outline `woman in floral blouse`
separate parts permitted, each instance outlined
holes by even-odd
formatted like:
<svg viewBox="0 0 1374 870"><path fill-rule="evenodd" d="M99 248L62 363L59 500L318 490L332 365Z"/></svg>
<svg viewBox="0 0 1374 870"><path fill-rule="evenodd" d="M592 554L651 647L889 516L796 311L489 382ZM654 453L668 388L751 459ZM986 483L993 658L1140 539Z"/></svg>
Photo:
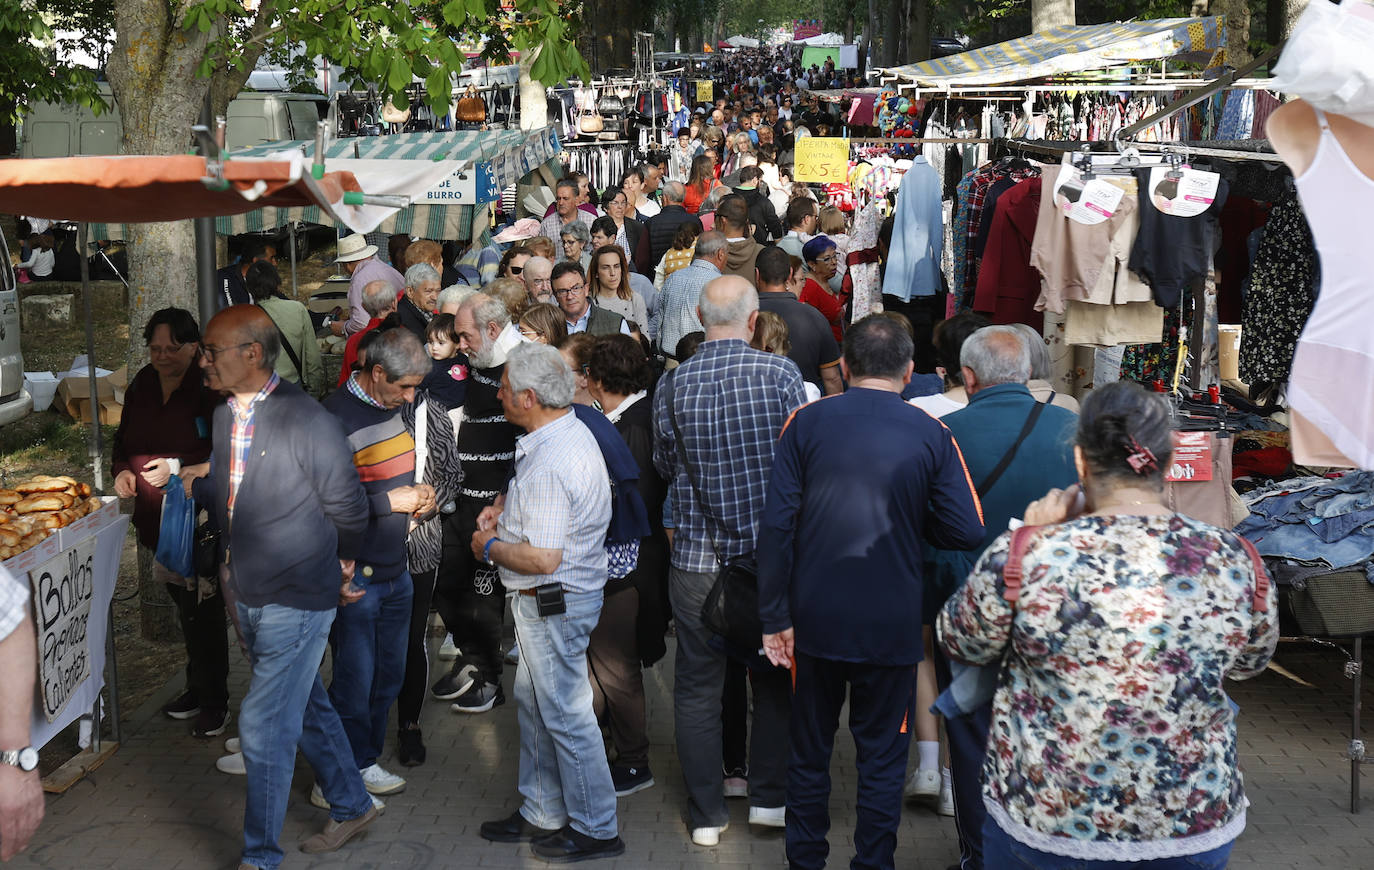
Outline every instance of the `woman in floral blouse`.
<svg viewBox="0 0 1374 870"><path fill-rule="evenodd" d="M1082 486L1053 492L1027 509L1026 522L1041 526L1028 535L1019 590L1008 596L1005 574L1012 534L1004 535L989 548L938 618L941 643L953 659L981 666L1005 660L993 704L993 721L984 764L984 865L999 868L1224 868L1245 822L1245 799L1238 767L1235 710L1223 689L1223 678L1246 679L1261 672L1272 655L1279 631L1273 591L1237 535L1171 512L1162 503L1163 474L1171 450L1169 414L1163 400L1125 382L1094 390L1082 408L1075 453Z"/></svg>

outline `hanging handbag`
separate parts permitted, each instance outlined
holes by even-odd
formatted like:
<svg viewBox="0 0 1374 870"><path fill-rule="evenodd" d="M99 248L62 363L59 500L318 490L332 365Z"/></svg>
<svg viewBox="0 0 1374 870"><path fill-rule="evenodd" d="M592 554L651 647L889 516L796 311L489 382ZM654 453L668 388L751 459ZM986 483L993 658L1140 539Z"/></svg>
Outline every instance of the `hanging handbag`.
<svg viewBox="0 0 1374 870"><path fill-rule="evenodd" d="M588 89L577 119L577 127L579 134L593 136L602 132L604 124L602 116L597 112L594 100L594 92Z"/></svg>
<svg viewBox="0 0 1374 870"><path fill-rule="evenodd" d="M624 115L625 107L624 99L618 94L604 89L596 105L597 110L603 117Z"/></svg>
<svg viewBox="0 0 1374 870"><path fill-rule="evenodd" d="M723 638L727 645L741 652L757 654L762 648L762 625L758 605L758 581L755 554L751 552L726 559L721 558L712 527L715 522L700 489L677 421L675 407L669 400L670 420L680 456L696 501L706 521L708 535L720 569L702 606L700 617L707 629Z"/></svg>
<svg viewBox="0 0 1374 870"><path fill-rule="evenodd" d="M457 119L461 122L479 124L486 122L488 113L487 105L484 99L480 97L474 85L470 84L457 103L456 112Z"/></svg>
<svg viewBox="0 0 1374 870"><path fill-rule="evenodd" d="M392 124L404 125L411 119L411 109L408 105L405 110L398 109L391 100L388 100L382 109L381 116L383 123Z"/></svg>

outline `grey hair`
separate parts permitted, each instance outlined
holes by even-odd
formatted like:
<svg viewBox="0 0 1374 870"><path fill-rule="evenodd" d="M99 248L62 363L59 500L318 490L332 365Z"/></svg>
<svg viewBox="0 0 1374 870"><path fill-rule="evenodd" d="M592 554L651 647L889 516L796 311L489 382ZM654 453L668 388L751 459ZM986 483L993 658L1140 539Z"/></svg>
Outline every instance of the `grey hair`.
<svg viewBox="0 0 1374 870"><path fill-rule="evenodd" d="M404 275L404 283L407 288L415 288L428 281L440 282L440 273L427 263L418 263L408 268Z"/></svg>
<svg viewBox="0 0 1374 870"><path fill-rule="evenodd" d="M706 197L700 209L702 211L708 213L713 211L718 207L720 200L731 193L732 191L722 185L714 188Z"/></svg>
<svg viewBox="0 0 1374 870"><path fill-rule="evenodd" d="M420 340L408 329L400 328L383 331L368 347L366 353L366 367L370 371L373 366L381 366L388 382L394 383L402 378L428 375L433 367L433 363Z"/></svg>
<svg viewBox="0 0 1374 870"><path fill-rule="evenodd" d="M382 280L369 282L363 289L361 304L365 311L372 317L376 317L396 303L396 289L390 282Z"/></svg>
<svg viewBox="0 0 1374 870"><path fill-rule="evenodd" d="M470 311L476 324L479 329L484 329L488 323L494 323L503 329L510 323L509 311L505 303L498 298L481 293L476 293L463 301L462 308Z"/></svg>
<svg viewBox="0 0 1374 870"><path fill-rule="evenodd" d="M478 291L468 285L453 285L442 289L438 296L436 305L439 310L450 304L461 305L463 301Z"/></svg>
<svg viewBox="0 0 1374 870"><path fill-rule="evenodd" d="M748 321L750 314L759 309L759 301L757 293L749 282L732 274L711 280L703 287L698 303L700 318L704 328L727 326L744 326ZM716 299L710 291L713 285L719 285L729 290L738 287L740 291L723 299Z"/></svg>
<svg viewBox="0 0 1374 870"><path fill-rule="evenodd" d="M546 258L539 256L532 256L524 264L524 270L521 275L522 279L530 274L532 268L546 267L551 271L554 264Z"/></svg>
<svg viewBox="0 0 1374 870"><path fill-rule="evenodd" d="M1031 372L1031 353L1022 332L1014 326L1006 325L986 326L974 332L963 344L960 353L960 366L970 368L981 386L992 386L1002 384L1024 384L1029 380Z"/></svg>
<svg viewBox="0 0 1374 870"><path fill-rule="evenodd" d="M551 346L535 342L523 342L510 350L507 356L505 371L512 392L517 394L532 389L538 401L545 408L557 409L566 408L572 403L576 388L573 373L559 351Z"/></svg>
<svg viewBox="0 0 1374 870"><path fill-rule="evenodd" d="M280 352L280 331L269 317L255 317L250 319L241 328L243 338L247 341L259 344L262 349L262 361L259 369L265 371L273 371Z"/></svg>
<svg viewBox="0 0 1374 870"><path fill-rule="evenodd" d="M714 230L701 233L697 239L694 255L694 259L706 259L714 256L729 246L724 233Z"/></svg>
<svg viewBox="0 0 1374 870"><path fill-rule="evenodd" d="M663 198L666 204L676 203L681 205L685 200L685 186L681 181L671 180L662 185Z"/></svg>
<svg viewBox="0 0 1374 870"><path fill-rule="evenodd" d="M560 239L564 236L571 236L576 240L586 244L590 242L590 232L588 226L580 220L574 220L573 222L560 228Z"/></svg>
<svg viewBox="0 0 1374 870"><path fill-rule="evenodd" d="M1043 335L1027 324L1012 324L1022 333L1030 353L1031 360L1030 379L1048 380L1051 373L1049 351Z"/></svg>

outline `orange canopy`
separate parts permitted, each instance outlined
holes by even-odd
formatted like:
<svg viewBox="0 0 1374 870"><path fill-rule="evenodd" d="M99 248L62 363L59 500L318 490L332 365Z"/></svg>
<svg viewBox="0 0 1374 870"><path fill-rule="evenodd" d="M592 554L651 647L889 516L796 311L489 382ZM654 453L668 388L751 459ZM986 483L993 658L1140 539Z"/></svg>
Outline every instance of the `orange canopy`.
<svg viewBox="0 0 1374 870"><path fill-rule="evenodd" d="M0 160L0 212L58 217L65 220L113 223L155 222L236 215L266 206L286 207L319 205L332 214L347 192L361 189L351 172L328 172L317 180L297 164L279 160L233 159L222 162L224 185L207 184L207 159L199 155L173 156L119 156Z"/></svg>

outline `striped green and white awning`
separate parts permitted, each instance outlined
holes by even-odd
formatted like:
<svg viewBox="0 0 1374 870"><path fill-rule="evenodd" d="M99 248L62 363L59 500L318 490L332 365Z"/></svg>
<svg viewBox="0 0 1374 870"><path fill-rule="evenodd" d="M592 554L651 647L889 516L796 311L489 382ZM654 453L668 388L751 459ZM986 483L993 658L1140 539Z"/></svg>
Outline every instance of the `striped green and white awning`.
<svg viewBox="0 0 1374 870"><path fill-rule="evenodd" d="M394 216L382 222L375 232L390 234L406 233L416 237L440 240L465 240L469 238L476 213L487 205L439 205L421 204L400 209ZM218 235L238 235L246 233L270 231L294 222L329 225L341 230L347 229L343 224L333 221L316 206L300 208L265 208L238 215L216 218L215 228ZM100 240L123 240L129 237L129 224L91 223L90 238Z"/></svg>

